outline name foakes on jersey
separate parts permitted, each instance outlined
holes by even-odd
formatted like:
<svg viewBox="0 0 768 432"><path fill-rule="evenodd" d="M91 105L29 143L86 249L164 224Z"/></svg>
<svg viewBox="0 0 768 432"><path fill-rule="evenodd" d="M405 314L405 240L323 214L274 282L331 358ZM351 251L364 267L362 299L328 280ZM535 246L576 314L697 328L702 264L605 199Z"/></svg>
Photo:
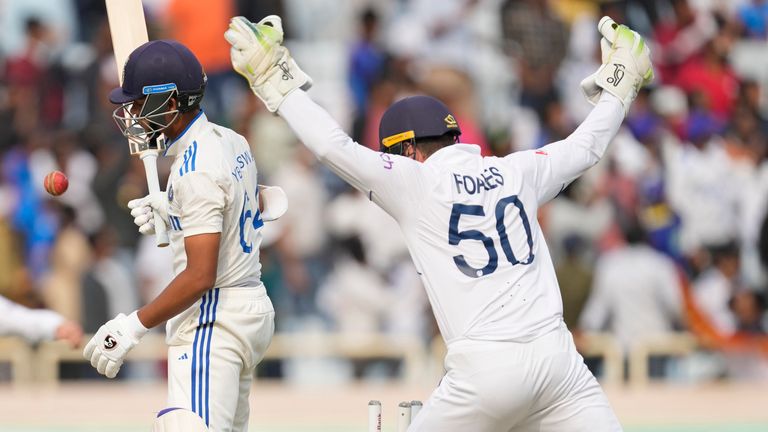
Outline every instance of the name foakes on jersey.
<svg viewBox="0 0 768 432"><path fill-rule="evenodd" d="M236 156L234 168L231 172L233 176L237 181L241 181L243 177L243 169L254 161L253 157L250 151L246 151Z"/></svg>
<svg viewBox="0 0 768 432"><path fill-rule="evenodd" d="M504 178L497 167L488 167L479 175L472 175L453 173L454 182L458 193L466 193L471 195L485 191L488 191L504 184Z"/></svg>

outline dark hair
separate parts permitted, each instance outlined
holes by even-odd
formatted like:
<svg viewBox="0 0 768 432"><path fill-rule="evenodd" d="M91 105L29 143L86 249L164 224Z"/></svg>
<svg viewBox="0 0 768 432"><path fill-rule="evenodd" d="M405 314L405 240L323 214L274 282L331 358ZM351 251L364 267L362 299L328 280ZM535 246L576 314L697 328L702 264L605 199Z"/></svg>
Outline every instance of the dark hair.
<svg viewBox="0 0 768 432"><path fill-rule="evenodd" d="M378 23L378 16L375 9L369 6L362 11L359 16L360 21L364 24L369 25Z"/></svg>
<svg viewBox="0 0 768 432"><path fill-rule="evenodd" d="M348 236L336 239L336 251L340 254L349 256L357 262L364 265L367 263L364 246L359 236L355 235L350 235Z"/></svg>
<svg viewBox="0 0 768 432"><path fill-rule="evenodd" d="M452 145L457 142L457 135L450 132L439 136L431 137L423 137L415 140L415 146L419 148L422 153L426 157L445 147Z"/></svg>
<svg viewBox="0 0 768 432"><path fill-rule="evenodd" d="M26 19L25 24L25 30L27 34L39 31L42 29L43 25L39 17L35 16L31 16Z"/></svg>
<svg viewBox="0 0 768 432"><path fill-rule="evenodd" d="M624 238L628 244L633 245L641 244L647 242L647 234L644 228L640 222L636 220L630 220L627 224L623 229Z"/></svg>
<svg viewBox="0 0 768 432"><path fill-rule="evenodd" d="M708 248L712 258L716 265L726 259L731 258L739 258L739 246L737 242L733 240L722 243L710 245Z"/></svg>

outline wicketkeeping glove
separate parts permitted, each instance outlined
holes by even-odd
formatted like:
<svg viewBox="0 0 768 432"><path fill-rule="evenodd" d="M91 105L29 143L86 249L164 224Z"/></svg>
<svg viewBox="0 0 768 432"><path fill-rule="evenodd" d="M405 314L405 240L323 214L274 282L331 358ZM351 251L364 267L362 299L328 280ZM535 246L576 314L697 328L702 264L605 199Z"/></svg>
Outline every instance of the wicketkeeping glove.
<svg viewBox="0 0 768 432"><path fill-rule="evenodd" d="M131 210L131 214L134 218L134 222L139 228L140 233L146 235L153 235L155 232L155 223L153 213L153 209L158 211L164 224L168 219L167 200L165 192L158 192L160 193L151 194L139 199L135 199L128 202L128 206Z"/></svg>
<svg viewBox="0 0 768 432"><path fill-rule="evenodd" d="M230 51L233 68L247 79L252 90L265 104L270 112L276 112L285 97L297 88L308 89L312 84L312 79L301 70L290 55L288 49L282 46L283 38L283 31L280 17L271 14L255 24L242 17L235 17L231 19L229 27L224 36L232 47Z"/></svg>
<svg viewBox="0 0 768 432"><path fill-rule="evenodd" d="M641 36L624 25L619 25L609 17L605 16L599 22L598 29L602 36L601 41L602 59L603 63L597 71L583 80L581 84L582 91L592 104L596 104L603 90L607 91L621 100L626 115L640 88L652 82L654 75L650 57L650 50Z"/></svg>
<svg viewBox="0 0 768 432"><path fill-rule="evenodd" d="M85 347L83 354L86 359L90 360L91 365L96 368L98 372L110 378L114 378L122 365L126 355L139 341L148 330L138 319L137 312L134 312L130 315L118 314L115 318L102 325Z"/></svg>

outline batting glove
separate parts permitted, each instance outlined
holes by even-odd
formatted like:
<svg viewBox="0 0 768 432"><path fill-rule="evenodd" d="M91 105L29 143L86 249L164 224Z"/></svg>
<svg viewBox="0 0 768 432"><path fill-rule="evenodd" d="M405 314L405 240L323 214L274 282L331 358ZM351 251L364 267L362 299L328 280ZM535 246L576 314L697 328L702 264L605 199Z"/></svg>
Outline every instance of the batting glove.
<svg viewBox="0 0 768 432"><path fill-rule="evenodd" d="M230 54L233 68L247 79L252 90L264 103L270 112L276 112L285 97L297 88L308 89L312 84L312 79L301 70L290 55L288 49L282 46L283 38L281 19L277 16L271 14L256 24L249 22L245 17L236 17L231 19L229 27L224 36L231 46Z"/></svg>
<svg viewBox="0 0 768 432"><path fill-rule="evenodd" d="M139 199L135 199L128 202L128 208L131 209L131 214L134 218L134 222L139 228L140 233L146 235L153 235L155 232L155 222L153 210L157 210L164 224L168 217L168 207L166 195L162 192L154 193Z"/></svg>
<svg viewBox="0 0 768 432"><path fill-rule="evenodd" d="M597 71L583 80L581 84L581 88L586 97L593 105L597 103L603 90L607 91L617 97L622 103L626 115L640 88L652 82L654 75L650 57L650 50L641 36L624 25L619 25L609 17L605 16L599 22L598 29L602 36L601 41L602 59L603 63Z"/></svg>
<svg viewBox="0 0 768 432"><path fill-rule="evenodd" d="M113 319L102 325L85 347L83 354L86 359L90 360L91 365L96 368L99 373L109 378L114 378L122 365L126 355L139 341L148 330L138 319L137 311L129 315L119 314Z"/></svg>

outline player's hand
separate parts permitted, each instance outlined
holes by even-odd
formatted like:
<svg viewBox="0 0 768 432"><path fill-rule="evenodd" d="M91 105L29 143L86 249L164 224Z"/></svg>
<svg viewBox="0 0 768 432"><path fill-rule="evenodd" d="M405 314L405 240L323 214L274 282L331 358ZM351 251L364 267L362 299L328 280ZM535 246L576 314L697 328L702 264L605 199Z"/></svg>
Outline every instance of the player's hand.
<svg viewBox="0 0 768 432"><path fill-rule="evenodd" d="M602 64L598 71L584 79L581 84L582 91L591 103L596 104L603 90L607 91L621 100L626 115L640 88L652 82L654 75L648 46L640 35L624 25L619 25L607 16L601 19L597 27L601 34Z"/></svg>
<svg viewBox="0 0 768 432"><path fill-rule="evenodd" d="M79 347L82 343L83 331L81 326L74 321L64 320L56 329L54 337L57 340L63 341L73 348Z"/></svg>
<svg viewBox="0 0 768 432"><path fill-rule="evenodd" d="M168 219L167 200L165 192L160 192L148 195L142 198L132 200L128 202L128 208L131 209L131 214L134 218L134 222L139 228L140 233L146 235L153 235L155 232L155 223L153 210L157 210L163 223Z"/></svg>
<svg viewBox="0 0 768 432"><path fill-rule="evenodd" d="M272 67L283 54L286 48L282 47L283 37L283 31L280 17L271 14L255 24L240 16L232 18L229 27L224 36L231 46L231 59L234 70L246 78L252 86L264 77L265 73Z"/></svg>
<svg viewBox="0 0 768 432"><path fill-rule="evenodd" d="M91 365L96 368L99 373L109 378L114 378L122 365L125 357L132 347L136 345L144 334L149 330L140 323L136 311L128 316L121 314L101 326L85 347L83 354L86 359L90 360Z"/></svg>
<svg viewBox="0 0 768 432"><path fill-rule="evenodd" d="M272 15L255 24L242 17L236 17L231 19L229 27L224 36L231 46L230 54L233 68L247 79L252 90L264 103L270 112L276 112L285 97L297 88L308 89L312 84L311 78L302 71L291 56L287 48L282 46L283 34L281 20L278 16Z"/></svg>

